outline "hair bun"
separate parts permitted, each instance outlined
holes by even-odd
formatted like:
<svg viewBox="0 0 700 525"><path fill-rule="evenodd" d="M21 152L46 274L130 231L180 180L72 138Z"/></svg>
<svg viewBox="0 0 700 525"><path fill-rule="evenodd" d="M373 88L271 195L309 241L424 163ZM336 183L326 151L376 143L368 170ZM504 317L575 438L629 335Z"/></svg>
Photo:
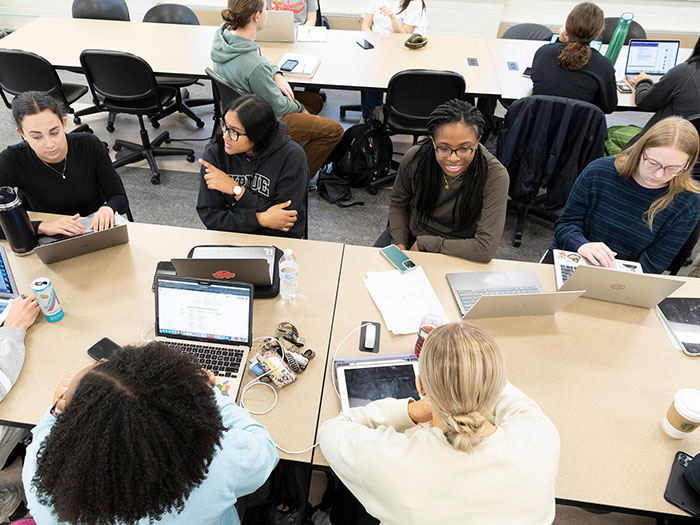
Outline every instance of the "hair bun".
<svg viewBox="0 0 700 525"><path fill-rule="evenodd" d="M487 419L480 412L473 411L473 412L462 414L456 414L449 417L448 420L451 420L453 428L457 433L475 433L479 431Z"/></svg>
<svg viewBox="0 0 700 525"><path fill-rule="evenodd" d="M224 21L228 24L230 25L234 25L235 23L235 16L233 12L229 9L228 8L221 11L221 16Z"/></svg>

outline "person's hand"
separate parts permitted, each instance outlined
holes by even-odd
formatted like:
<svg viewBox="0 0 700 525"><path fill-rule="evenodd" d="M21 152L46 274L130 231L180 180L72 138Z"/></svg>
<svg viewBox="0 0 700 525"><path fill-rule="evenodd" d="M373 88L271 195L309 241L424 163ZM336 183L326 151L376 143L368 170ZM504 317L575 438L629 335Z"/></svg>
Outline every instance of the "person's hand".
<svg viewBox="0 0 700 525"><path fill-rule="evenodd" d="M379 8L380 13L385 16L390 18L396 16L394 11L392 7L388 5L384 5Z"/></svg>
<svg viewBox="0 0 700 525"><path fill-rule="evenodd" d="M262 227L278 230L286 232L293 226L297 218L297 210L286 210L286 208L291 205L291 200L272 206L265 211L256 214L258 221Z"/></svg>
<svg viewBox="0 0 700 525"><path fill-rule="evenodd" d="M417 424L424 423L430 423L433 418L432 407L428 397L424 397L416 402L409 402L408 407L408 414L412 421L413 421Z"/></svg>
<svg viewBox="0 0 700 525"><path fill-rule="evenodd" d="M303 107L302 112L301 110L301 114L308 114L306 115L312 114L305 108L307 107Z"/></svg>
<svg viewBox="0 0 700 525"><path fill-rule="evenodd" d="M283 94L293 101L295 100L294 93L292 88L288 82L280 72L273 74L273 80Z"/></svg>
<svg viewBox="0 0 700 525"><path fill-rule="evenodd" d="M611 267L617 254L617 253L611 250L605 243L599 242L591 242L581 245L578 249L578 253L581 255L592 264L596 266Z"/></svg>
<svg viewBox="0 0 700 525"><path fill-rule="evenodd" d="M414 251L416 252L420 251L418 245L417 241L411 246L410 251Z"/></svg>
<svg viewBox="0 0 700 525"><path fill-rule="evenodd" d="M54 392L54 403L51 412L55 416L54 410L64 411L71 400L82 378L89 372L96 367L108 361L106 359L102 359L82 369L77 372L66 375L61 381Z"/></svg>
<svg viewBox="0 0 700 525"><path fill-rule="evenodd" d="M399 243L401 244L397 244L397 247L402 250L407 250L407 246L405 244Z"/></svg>
<svg viewBox="0 0 700 525"><path fill-rule="evenodd" d="M35 321L40 311L40 308L35 298L22 295L13 299L9 307L9 311L3 326L12 327L18 327L27 330Z"/></svg>
<svg viewBox="0 0 700 525"><path fill-rule="evenodd" d="M86 229L83 225L78 222L80 218L80 214L74 214L76 215L62 217L53 221L44 221L39 224L38 233L42 235L66 235L70 236L85 233Z"/></svg>
<svg viewBox="0 0 700 525"><path fill-rule="evenodd" d="M632 84L633 88L640 81L646 79L651 79L651 76L644 72L641 72L641 73L631 80L627 80Z"/></svg>
<svg viewBox="0 0 700 525"><path fill-rule="evenodd" d="M230 178L227 174L210 163L200 158L199 163L206 168L204 178L208 189L219 191L228 195L233 195L233 191L237 183Z"/></svg>
<svg viewBox="0 0 700 525"><path fill-rule="evenodd" d="M100 231L108 229L114 226L114 210L109 206L105 205L100 207L93 217L91 228L94 231Z"/></svg>
<svg viewBox="0 0 700 525"><path fill-rule="evenodd" d="M210 386L216 386L216 378L212 371L206 369L203 371L205 371L207 378L207 384Z"/></svg>
<svg viewBox="0 0 700 525"><path fill-rule="evenodd" d="M559 30L559 35L558 40L561 42L568 42L568 34L564 25Z"/></svg>

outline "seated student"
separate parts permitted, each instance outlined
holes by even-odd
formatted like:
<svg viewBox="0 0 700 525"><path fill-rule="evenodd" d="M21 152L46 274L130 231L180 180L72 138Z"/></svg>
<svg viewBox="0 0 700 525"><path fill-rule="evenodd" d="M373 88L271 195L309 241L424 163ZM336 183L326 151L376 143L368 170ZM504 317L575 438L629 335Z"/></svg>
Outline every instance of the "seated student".
<svg viewBox="0 0 700 525"><path fill-rule="evenodd" d="M22 295L14 299L9 307L9 311L0 331L0 401L5 397L18 378L24 362L25 352L24 341L26 332L35 321L40 311L39 306L35 298Z"/></svg>
<svg viewBox="0 0 700 525"><path fill-rule="evenodd" d="M428 125L430 138L408 150L402 159L392 192L389 213L389 227L376 242L374 246L385 246L393 242L403 249L442 253L480 262L487 262L492 259L499 244L504 228L509 180L506 168L478 142L484 128L484 119L478 110L467 102L454 99L439 106L431 113Z"/></svg>
<svg viewBox="0 0 700 525"><path fill-rule="evenodd" d="M692 169L698 157L700 142L694 126L681 117L669 117L656 123L633 145L615 156L599 158L588 165L576 180L564 209L555 227L554 248L578 252L594 265L610 267L616 257L623 260L638 261L646 273L660 273L666 270L700 219L700 189L691 178Z"/></svg>
<svg viewBox="0 0 700 525"><path fill-rule="evenodd" d="M276 116L287 124L287 132L294 141L302 144L307 157L309 177L314 177L343 135L343 127L333 120L316 115L322 106L322 99L318 94L309 92L295 92L276 66L264 58L254 40L257 32L264 27L267 16L265 0L228 0L228 9L221 11L224 22L215 34L211 53L214 69L240 89L260 96L270 103Z"/></svg>
<svg viewBox="0 0 700 525"><path fill-rule="evenodd" d="M557 430L535 402L507 381L504 355L493 339L477 327L462 323L451 323L435 329L426 339L421 351L416 385L422 399L383 399L359 408L352 408L323 424L319 433L320 446L332 469L371 515L380 520L382 524L551 523L555 515L554 487L557 473L560 444ZM407 434L417 424L430 424L430 428L423 428Z"/></svg>
<svg viewBox="0 0 700 525"><path fill-rule="evenodd" d="M202 176L197 204L197 211L202 221L208 229L283 236L303 237L306 214L305 202L308 180L308 170L303 149L286 135L286 123L277 121L271 106L258 95L246 95L235 100L225 113L221 130L217 130L216 139L205 149L204 158L199 160L202 165Z"/></svg>
<svg viewBox="0 0 700 525"><path fill-rule="evenodd" d="M292 11L294 14L294 22L295 26L306 25L304 26L312 27L316 25L318 7L318 0L267 0L267 8L271 10L280 11Z"/></svg>
<svg viewBox="0 0 700 525"><path fill-rule="evenodd" d="M27 449L23 477L29 510L38 524L77 523L98 523L239 524L239 519L234 505L238 498L253 492L265 482L278 460L276 448L267 430L214 386L214 377L190 357L158 342L141 347L127 347L116 352L110 361L101 361L65 379L56 391L55 403L33 430L33 442Z"/></svg>
<svg viewBox="0 0 700 525"><path fill-rule="evenodd" d="M77 220L82 216L93 214L92 228L97 231L114 226L114 212L125 213L128 207L127 197L107 151L99 139L91 133L76 133L66 134L66 111L59 102L45 92L29 91L16 96L12 104L12 110L18 133L22 136L24 142L6 148L0 155L0 185L18 187L25 197L25 205L29 210L66 215L59 219L34 223L37 233L47 235L68 235L84 233L85 229Z"/></svg>
<svg viewBox="0 0 700 525"><path fill-rule="evenodd" d="M575 6L568 16L565 25L560 31L559 42L548 44L539 48L535 54L532 66L533 95L544 95L564 97L585 101L597 106L605 113L612 113L617 105L616 83L614 66L609 59L590 47L590 42L598 38L604 26L604 12L594 3L586 2Z"/></svg>

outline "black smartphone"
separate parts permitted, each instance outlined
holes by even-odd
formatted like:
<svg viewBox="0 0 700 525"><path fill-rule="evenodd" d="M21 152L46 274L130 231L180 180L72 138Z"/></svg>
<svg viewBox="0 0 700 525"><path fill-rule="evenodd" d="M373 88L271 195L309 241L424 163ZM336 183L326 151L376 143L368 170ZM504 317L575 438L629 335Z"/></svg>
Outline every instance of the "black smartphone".
<svg viewBox="0 0 700 525"><path fill-rule="evenodd" d="M532 68L533 67L526 67L526 68L523 73L522 76L526 78L531 78Z"/></svg>
<svg viewBox="0 0 700 525"><path fill-rule="evenodd" d="M280 68L280 70L287 72L290 72L298 65L299 61L297 60L289 59L284 62Z"/></svg>
<svg viewBox="0 0 700 525"><path fill-rule="evenodd" d="M684 452L680 451L675 455L665 492L664 497L667 501L695 517L700 517L700 494L693 489L684 477L686 469L693 457Z"/></svg>
<svg viewBox="0 0 700 525"><path fill-rule="evenodd" d="M364 49L369 50L375 48L373 47L375 46L365 39L361 39L356 41L358 45Z"/></svg>
<svg viewBox="0 0 700 525"><path fill-rule="evenodd" d="M631 86L624 82L617 82L616 85L619 92L624 94L625 93L630 93L633 91Z"/></svg>
<svg viewBox="0 0 700 525"><path fill-rule="evenodd" d="M110 359L112 355L116 350L120 350L122 347L110 339L106 337L100 340L87 350L88 355L97 361L101 359Z"/></svg>

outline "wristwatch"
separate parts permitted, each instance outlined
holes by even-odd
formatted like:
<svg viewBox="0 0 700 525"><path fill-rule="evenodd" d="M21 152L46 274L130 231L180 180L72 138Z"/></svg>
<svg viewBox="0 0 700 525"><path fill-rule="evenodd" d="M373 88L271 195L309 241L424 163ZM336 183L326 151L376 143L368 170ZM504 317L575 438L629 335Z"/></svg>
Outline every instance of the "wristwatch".
<svg viewBox="0 0 700 525"><path fill-rule="evenodd" d="M243 189L240 184L239 186L238 184L234 186L233 191L233 195L237 197L238 196L239 196L243 193Z"/></svg>

